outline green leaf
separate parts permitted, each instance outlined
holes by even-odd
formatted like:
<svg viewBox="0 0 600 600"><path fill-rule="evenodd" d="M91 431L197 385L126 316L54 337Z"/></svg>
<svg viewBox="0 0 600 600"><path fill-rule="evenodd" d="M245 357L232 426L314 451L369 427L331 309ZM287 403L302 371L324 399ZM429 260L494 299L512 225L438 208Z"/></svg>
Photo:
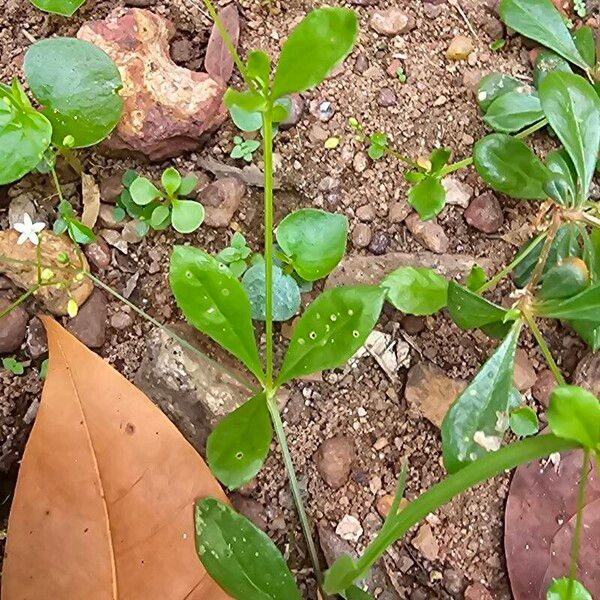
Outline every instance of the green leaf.
<svg viewBox="0 0 600 600"><path fill-rule="evenodd" d="M549 153L546 158L546 163L548 168L551 172L564 178L568 185L569 189L569 196L575 199L577 193L576 174L572 163L567 153L562 149L560 150L554 150Z"/></svg>
<svg viewBox="0 0 600 600"><path fill-rule="evenodd" d="M237 278L241 277L247 269L247 263L243 260L238 260L229 264L228 266L233 275Z"/></svg>
<svg viewBox="0 0 600 600"><path fill-rule="evenodd" d="M131 184L129 187L129 192L136 205L143 206L147 205L155 200L162 197L162 192L148 179L144 177L137 177Z"/></svg>
<svg viewBox="0 0 600 600"><path fill-rule="evenodd" d="M294 329L293 336L285 356L277 381L278 386L292 379L328 369L333 369L345 363L364 343L377 322L384 302L385 291L376 286L361 285L350 287L343 287L327 290L313 301L302 315Z"/></svg>
<svg viewBox="0 0 600 600"><path fill-rule="evenodd" d="M32 45L26 53L23 68L32 93L44 107L43 113L53 126L52 141L60 147L68 134L74 138L74 143L69 147L80 148L96 144L108 136L120 119L123 107L123 101L117 92L123 87L117 67L105 52L93 44L79 39L55 37L39 41Z"/></svg>
<svg viewBox="0 0 600 600"><path fill-rule="evenodd" d="M502 95L493 102L489 107L483 119L495 131L507 133L517 132L541 120L544 116L538 96L534 92L526 93L515 91L511 91Z"/></svg>
<svg viewBox="0 0 600 600"><path fill-rule="evenodd" d="M589 283L589 272L585 263L581 258L575 257L565 258L564 261L548 270L545 276L538 294L540 298L544 300L569 298L582 291Z"/></svg>
<svg viewBox="0 0 600 600"><path fill-rule="evenodd" d="M565 320L574 320L587 322L589 326L598 322L600 313L600 282L589 287L582 292L576 295L566 299L554 299L535 304L534 307L536 314L549 318Z"/></svg>
<svg viewBox="0 0 600 600"><path fill-rule="evenodd" d="M65 233L67 230L68 226L66 221L62 218L58 218L54 223L53 228L53 233L57 235L61 235Z"/></svg>
<svg viewBox="0 0 600 600"><path fill-rule="evenodd" d="M260 393L243 404L220 421L208 438L206 451L208 464L213 474L225 485L230 489L235 489L248 482L258 473L268 454L273 432L265 394Z"/></svg>
<svg viewBox="0 0 600 600"><path fill-rule="evenodd" d="M174 229L180 233L185 234L190 233L198 229L204 220L205 214L205 210L202 204L196 201L190 200L172 200L172 211L171 218Z"/></svg>
<svg viewBox="0 0 600 600"><path fill-rule="evenodd" d="M347 600L374 600L372 596L357 586L354 585L345 592Z"/></svg>
<svg viewBox="0 0 600 600"><path fill-rule="evenodd" d="M564 176L552 173L544 185L544 188L549 198L559 205L567 207L568 206L574 206L576 197L572 192L568 181Z"/></svg>
<svg viewBox="0 0 600 600"><path fill-rule="evenodd" d="M448 299L447 297L448 310L453 320L460 328L465 330L474 328L478 328L495 323L503 323L507 315L508 311L492 303L466 288L461 286L452 280L448 287Z"/></svg>
<svg viewBox="0 0 600 600"><path fill-rule="evenodd" d="M133 182L137 179L138 175L136 171L131 169L126 171L125 172L122 177L122 183L124 187L129 188Z"/></svg>
<svg viewBox="0 0 600 600"><path fill-rule="evenodd" d="M569 593L569 578L566 577L554 580L548 589L546 597L546 600L593 600L592 596L587 590L579 581L575 580L572 590L572 593Z"/></svg>
<svg viewBox="0 0 600 600"><path fill-rule="evenodd" d="M548 423L552 431L556 436L566 439L576 441L586 448L596 451L600 450L600 403L594 395L581 387L565 385L556 387L552 393L547 414Z"/></svg>
<svg viewBox="0 0 600 600"><path fill-rule="evenodd" d="M186 197L190 195L195 189L198 184L199 179L196 175L190 174L182 178L177 193L181 197Z"/></svg>
<svg viewBox="0 0 600 600"><path fill-rule="evenodd" d="M95 241L96 237L92 230L92 229L75 219L72 218L67 220L67 227L69 235L73 241L79 244L88 244Z"/></svg>
<svg viewBox="0 0 600 600"><path fill-rule="evenodd" d="M263 373L256 344L250 313L250 303L240 283L229 271L227 267L202 250L183 246L175 246L170 263L170 285L178 305L189 322L195 327L212 338L224 348L243 362L259 381L263 381Z"/></svg>
<svg viewBox="0 0 600 600"><path fill-rule="evenodd" d="M340 593L350 588L357 577L360 576L360 572L352 558L347 555L341 555L335 561L329 570L326 571L323 587L326 594L331 594Z"/></svg>
<svg viewBox="0 0 600 600"><path fill-rule="evenodd" d="M447 472L453 473L470 463L485 455L495 445L499 447L502 433L496 429L499 413L509 413L513 384L513 373L515 353L522 324L517 320L501 344L483 366L472 381L453 403L445 417L442 426L443 457Z"/></svg>
<svg viewBox="0 0 600 600"><path fill-rule="evenodd" d="M569 73L573 73L569 62L554 52L546 49L542 49L536 58L533 76L534 85L537 90L549 72L560 71Z"/></svg>
<svg viewBox="0 0 600 600"><path fill-rule="evenodd" d="M594 67L596 62L596 44L593 31L589 26L582 26L574 32L573 37L574 42L579 52L589 67Z"/></svg>
<svg viewBox="0 0 600 600"><path fill-rule="evenodd" d="M592 323L584 321L570 321L571 326L579 335L582 339L593 352L600 350L600 318L597 323Z"/></svg>
<svg viewBox="0 0 600 600"><path fill-rule="evenodd" d="M80 6L84 4L85 0L30 0L35 7L43 11L53 14L69 17L73 15Z"/></svg>
<svg viewBox="0 0 600 600"><path fill-rule="evenodd" d="M48 357L42 361L42 362L40 366L39 377L41 380L45 380L47 375L49 361Z"/></svg>
<svg viewBox="0 0 600 600"><path fill-rule="evenodd" d="M155 230L163 228L165 221L170 220L170 211L168 207L164 205L159 205L153 210L150 221L151 225Z"/></svg>
<svg viewBox="0 0 600 600"><path fill-rule="evenodd" d="M146 221L139 221L135 223L135 229L138 234L140 237L144 237L148 232L150 228L150 224Z"/></svg>
<svg viewBox="0 0 600 600"><path fill-rule="evenodd" d="M500 4L500 15L505 24L519 33L553 50L566 59L583 69L587 69L587 64L578 51L563 18L554 6L550 0L502 0Z"/></svg>
<svg viewBox="0 0 600 600"><path fill-rule="evenodd" d="M236 600L301 600L300 593L288 568L280 552L270 539L249 520L233 511L230 507L213 498L206 498L195 503L196 550L201 562L208 573L226 593Z"/></svg>
<svg viewBox="0 0 600 600"><path fill-rule="evenodd" d="M254 80L259 82L261 90L267 90L269 81L271 65L269 56L261 50L254 50L249 53L246 67L248 76Z"/></svg>
<svg viewBox="0 0 600 600"><path fill-rule="evenodd" d="M36 110L17 101L9 89L0 88L0 185L11 183L19 179L34 169L42 160L51 140L52 128L48 120Z"/></svg>
<svg viewBox="0 0 600 600"><path fill-rule="evenodd" d="M546 199L544 184L549 175L548 170L525 143L505 134L492 134L483 138L476 143L474 149L474 164L480 176L495 190L517 199L542 200Z"/></svg>
<svg viewBox="0 0 600 600"><path fill-rule="evenodd" d="M540 86L539 93L543 110L550 124L563 144L572 161L579 179L580 201L585 200L595 168L600 144L600 99L592 86L580 76L566 73L555 72L548 74Z"/></svg>
<svg viewBox="0 0 600 600"><path fill-rule="evenodd" d="M16 375L22 375L24 372L24 367L22 363L13 357L4 357L2 361L3 368Z"/></svg>
<svg viewBox="0 0 600 600"><path fill-rule="evenodd" d="M410 189L408 195L408 200L410 204L417 212L422 220L428 220L434 218L444 208L446 201L446 193L444 187L437 178L426 176L423 180L419 182Z"/></svg>
<svg viewBox="0 0 600 600"><path fill-rule="evenodd" d="M231 239L231 246L234 248L243 249L246 245L246 240L244 236L241 232L237 231L233 234L233 235Z"/></svg>
<svg viewBox="0 0 600 600"><path fill-rule="evenodd" d="M431 166L430 172L434 174L439 173L448 162L452 154L451 150L448 148L435 148L430 154L429 159Z"/></svg>
<svg viewBox="0 0 600 600"><path fill-rule="evenodd" d="M174 167L168 167L163 173L161 177L161 182L165 190L169 196L174 196L179 189L182 181L181 175L179 173Z"/></svg>
<svg viewBox="0 0 600 600"><path fill-rule="evenodd" d="M262 113L258 112L252 112L246 111L235 105L229 108L230 115L234 123L241 131L248 132L258 131L262 126ZM233 158L239 158L238 156Z"/></svg>
<svg viewBox="0 0 600 600"><path fill-rule="evenodd" d="M249 90L242 92L237 91L232 88L228 88L224 95L224 103L231 112L231 108L236 108L245 113L259 113L266 105L265 100L263 97Z"/></svg>
<svg viewBox="0 0 600 600"><path fill-rule="evenodd" d="M510 413L509 424L512 431L516 436L523 437L528 437L534 435L538 432L539 427L537 415L533 409L527 406L523 406L515 409Z"/></svg>
<svg viewBox="0 0 600 600"><path fill-rule="evenodd" d="M297 283L293 277L283 272L280 267L273 265L273 303L272 312L274 321L286 321L290 319L298 312L301 302L300 291ZM252 319L266 321L266 275L265 264L262 262L249 268L244 274L242 285L250 301Z"/></svg>
<svg viewBox="0 0 600 600"><path fill-rule="evenodd" d="M346 57L353 47L358 32L358 21L354 12L350 9L325 7L311 11L293 30L283 45L273 81L272 98L277 99L295 92L302 92L317 85Z"/></svg>
<svg viewBox="0 0 600 600"><path fill-rule="evenodd" d="M492 103L506 93L517 90L529 89L522 81L502 73L492 73L485 76L480 80L477 91L477 100L480 107L485 114Z"/></svg>
<svg viewBox="0 0 600 600"><path fill-rule="evenodd" d="M476 292L487 282L487 276L483 268L476 264L474 264L466 280L465 284L467 289L471 291Z"/></svg>
<svg viewBox="0 0 600 600"><path fill-rule="evenodd" d="M446 306L447 300L448 282L433 270L425 268L401 267L387 275L379 285L386 290L386 299L397 309L407 314L416 315L432 315Z"/></svg>
<svg viewBox="0 0 600 600"><path fill-rule="evenodd" d="M276 239L283 252L291 259L291 263L298 274L307 281L315 281L328 275L337 265L343 257L346 247L348 224L347 218L343 215L329 213L318 209L308 208L298 210L286 216L279 224L276 230Z"/></svg>

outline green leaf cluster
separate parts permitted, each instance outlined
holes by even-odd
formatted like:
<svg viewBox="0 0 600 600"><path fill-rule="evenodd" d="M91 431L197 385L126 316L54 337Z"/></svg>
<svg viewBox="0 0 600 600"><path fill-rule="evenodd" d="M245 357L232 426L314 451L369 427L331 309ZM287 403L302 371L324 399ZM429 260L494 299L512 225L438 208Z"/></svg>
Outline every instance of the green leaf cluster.
<svg viewBox="0 0 600 600"><path fill-rule="evenodd" d="M91 229L79 221L75 215L72 205L67 200L63 200L59 203L58 210L58 217L53 226L53 232L58 235L67 233L71 240L77 244L90 244L96 240L95 235Z"/></svg>

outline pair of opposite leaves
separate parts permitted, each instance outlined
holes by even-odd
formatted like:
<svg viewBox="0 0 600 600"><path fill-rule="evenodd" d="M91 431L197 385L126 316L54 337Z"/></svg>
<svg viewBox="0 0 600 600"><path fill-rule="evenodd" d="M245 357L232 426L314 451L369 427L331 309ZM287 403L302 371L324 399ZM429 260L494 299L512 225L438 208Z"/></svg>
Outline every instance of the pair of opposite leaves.
<svg viewBox="0 0 600 600"><path fill-rule="evenodd" d="M51 319L45 318L51 358L39 412L25 451L9 521L1 597L5 600L224 600L229 597L209 578L195 552L193 508L195 499L211 496L226 502L225 495L200 456L156 406L145 395Z"/></svg>

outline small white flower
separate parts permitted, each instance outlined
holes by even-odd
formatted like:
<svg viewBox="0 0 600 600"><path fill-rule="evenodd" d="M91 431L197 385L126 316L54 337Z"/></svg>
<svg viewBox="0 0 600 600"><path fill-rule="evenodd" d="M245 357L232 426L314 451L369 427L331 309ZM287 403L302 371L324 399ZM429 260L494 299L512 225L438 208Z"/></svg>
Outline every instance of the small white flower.
<svg viewBox="0 0 600 600"><path fill-rule="evenodd" d="M14 229L21 234L17 240L17 244L20 245L24 244L28 240L33 244L37 246L39 242L38 234L46 227L44 222L33 223L29 214L25 213L23 217L23 223L15 223Z"/></svg>

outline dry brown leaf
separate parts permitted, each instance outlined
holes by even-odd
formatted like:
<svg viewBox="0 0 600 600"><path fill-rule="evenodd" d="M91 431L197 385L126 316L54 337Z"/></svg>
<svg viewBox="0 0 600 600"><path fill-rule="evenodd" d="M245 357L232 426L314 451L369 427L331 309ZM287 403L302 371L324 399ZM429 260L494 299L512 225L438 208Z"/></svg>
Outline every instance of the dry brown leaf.
<svg viewBox="0 0 600 600"><path fill-rule="evenodd" d="M233 58L228 51L220 34L216 26L213 26L210 38L207 46L204 65L206 71L211 77L222 80L226 83L231 77L233 72L234 62ZM230 4L221 10L218 14L221 20L230 36L234 46L237 48L240 33L239 14L235 4Z"/></svg>
<svg viewBox="0 0 600 600"><path fill-rule="evenodd" d="M575 523L578 481L582 462L582 452L573 452L563 456L557 467L547 461L543 464L537 461L518 467L512 481L506 507L505 522L505 548L507 563L513 594L515 600L545 600L547 590L553 579L568 576L570 552ZM594 598L600 598L600 486L594 466L590 463L578 577Z"/></svg>
<svg viewBox="0 0 600 600"><path fill-rule="evenodd" d="M4 600L223 600L228 598L207 575L195 553L194 541L193 500L210 495L225 501L225 496L202 459L151 401L97 355L91 352L53 320L44 317L50 347L50 363L39 412L23 457L9 523L1 595Z"/></svg>
<svg viewBox="0 0 600 600"><path fill-rule="evenodd" d="M100 209L100 194L99 187L93 176L82 172L82 199L83 209L81 218L81 222L89 228L93 228L97 221Z"/></svg>

